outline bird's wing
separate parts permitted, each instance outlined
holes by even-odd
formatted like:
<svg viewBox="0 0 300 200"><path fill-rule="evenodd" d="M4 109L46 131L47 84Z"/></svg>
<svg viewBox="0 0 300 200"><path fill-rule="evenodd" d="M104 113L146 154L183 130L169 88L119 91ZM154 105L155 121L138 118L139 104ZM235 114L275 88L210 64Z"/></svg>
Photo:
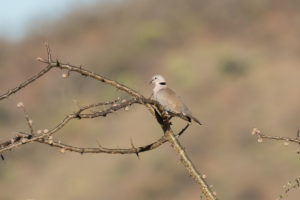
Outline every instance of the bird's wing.
<svg viewBox="0 0 300 200"><path fill-rule="evenodd" d="M182 108L182 112L185 116L186 115L192 114L188 107L184 104L181 98L182 97L178 97L181 103Z"/></svg>
<svg viewBox="0 0 300 200"><path fill-rule="evenodd" d="M193 120L199 124L200 126L201 124L201 123L197 118L193 116L191 112L188 108L183 102L180 97L178 97L174 91L169 88L164 88L160 90L159 90L155 96L156 100L168 111L178 114L179 113L181 113L189 118L189 121Z"/></svg>
<svg viewBox="0 0 300 200"><path fill-rule="evenodd" d="M163 105L166 110L169 111L176 113L181 113L182 111L182 103L178 97L177 96L175 92L169 88L163 88L157 92L156 99L159 103Z"/></svg>

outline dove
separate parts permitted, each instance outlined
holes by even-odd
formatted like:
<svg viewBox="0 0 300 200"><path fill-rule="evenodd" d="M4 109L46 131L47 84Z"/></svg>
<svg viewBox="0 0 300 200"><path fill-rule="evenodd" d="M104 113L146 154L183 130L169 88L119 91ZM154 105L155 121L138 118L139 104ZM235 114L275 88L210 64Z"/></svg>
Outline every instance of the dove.
<svg viewBox="0 0 300 200"><path fill-rule="evenodd" d="M150 83L155 85L153 89L153 99L160 103L164 108L167 112L178 114L182 114L186 117L187 117L189 122L194 121L200 125L202 125L198 119L192 115L191 111L188 108L183 102L182 100L172 89L168 88L166 81L163 76L159 75L154 75L151 80Z"/></svg>

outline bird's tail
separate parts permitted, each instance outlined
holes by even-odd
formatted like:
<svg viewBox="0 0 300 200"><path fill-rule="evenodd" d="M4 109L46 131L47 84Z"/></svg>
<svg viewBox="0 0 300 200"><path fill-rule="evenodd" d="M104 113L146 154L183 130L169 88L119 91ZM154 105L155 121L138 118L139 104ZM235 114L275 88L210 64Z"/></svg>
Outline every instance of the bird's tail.
<svg viewBox="0 0 300 200"><path fill-rule="evenodd" d="M187 116L189 120L190 123L191 121L192 120L199 124L200 125L202 125L202 123L195 117L191 115L187 115Z"/></svg>

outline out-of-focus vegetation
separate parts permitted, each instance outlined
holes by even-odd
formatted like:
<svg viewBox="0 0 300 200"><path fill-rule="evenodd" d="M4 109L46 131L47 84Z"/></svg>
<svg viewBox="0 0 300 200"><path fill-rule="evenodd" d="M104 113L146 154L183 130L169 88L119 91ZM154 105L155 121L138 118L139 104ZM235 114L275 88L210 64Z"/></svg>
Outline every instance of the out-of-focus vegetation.
<svg viewBox="0 0 300 200"><path fill-rule="evenodd" d="M295 153L300 147L269 142L258 144L250 133L254 126L269 134L293 137L299 125L300 115L299 77L300 33L300 2L295 0L288 1L272 0L232 0L214 1L192 0L181 1L177 0L126 0L118 3L75 9L72 14L55 23L39 20L39 24L32 24L32 31L25 40L17 43L10 43L0 39L0 92L5 92L43 67L35 58L46 55L43 42L47 40L51 45L54 57L73 64L82 65L95 72L119 81L149 96L152 88L148 84L152 75L158 73L166 77L170 86L180 94L196 116L205 124L201 127L194 125L180 138L198 168L206 174L222 199L241 200L264 200L277 198L282 192L285 183L299 176L299 156ZM183 169L171 148L166 145L154 151L142 154L139 161L135 156L103 155L80 155L69 153L61 154L59 150L33 143L4 154L6 160L0 163L0 199L108 199L199 199L200 193L198 187ZM0 102L0 141L7 139L18 131L27 129L22 112L16 108L16 102L23 101L32 118L36 129L51 128L77 106L123 96L121 92L75 74L66 79L61 78L61 70L50 73L34 84L6 100ZM65 142L81 146L97 146L96 138L106 147L129 147L131 137L135 145L149 143L160 136L161 130L142 107L134 106L127 112L116 113L104 119L74 121L56 137ZM289 192L289 199L299 199L300 190ZM177 130L185 123L174 119L174 125Z"/></svg>

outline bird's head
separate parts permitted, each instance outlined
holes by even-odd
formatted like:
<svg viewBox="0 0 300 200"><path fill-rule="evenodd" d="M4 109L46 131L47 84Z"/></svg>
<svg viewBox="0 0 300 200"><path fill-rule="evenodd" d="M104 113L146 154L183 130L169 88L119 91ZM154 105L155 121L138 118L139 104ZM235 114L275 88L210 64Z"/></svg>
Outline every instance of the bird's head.
<svg viewBox="0 0 300 200"><path fill-rule="evenodd" d="M152 78L152 79L149 84L153 84L157 85L158 84L162 85L166 85L166 81L163 76L159 75L154 75Z"/></svg>

